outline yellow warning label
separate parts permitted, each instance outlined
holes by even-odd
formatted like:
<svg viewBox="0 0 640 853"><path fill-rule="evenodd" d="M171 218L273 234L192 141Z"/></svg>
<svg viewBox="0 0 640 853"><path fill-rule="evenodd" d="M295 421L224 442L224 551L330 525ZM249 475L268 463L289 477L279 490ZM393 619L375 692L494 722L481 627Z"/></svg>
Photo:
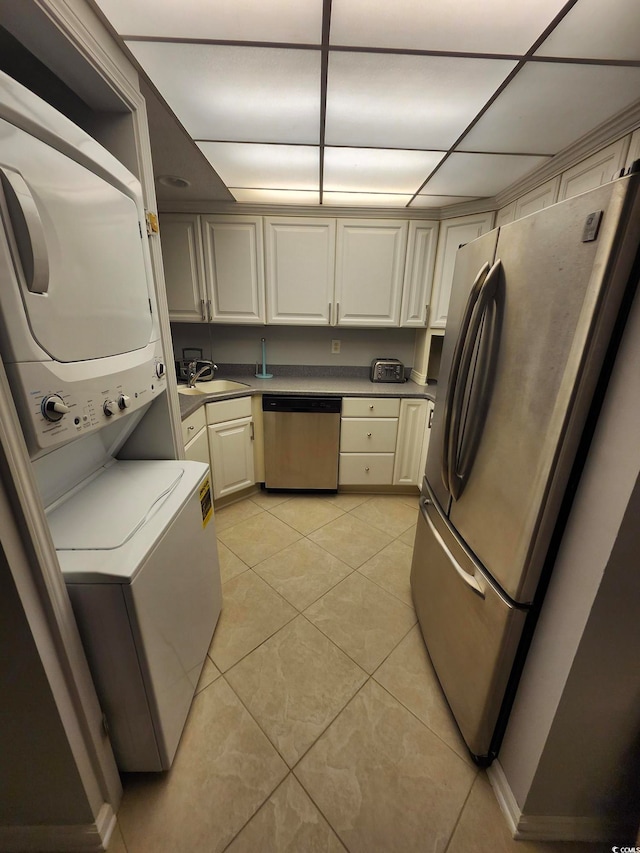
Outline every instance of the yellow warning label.
<svg viewBox="0 0 640 853"><path fill-rule="evenodd" d="M213 514L212 502L210 484L209 478L207 477L200 488L200 499L203 524L203 529L207 525Z"/></svg>

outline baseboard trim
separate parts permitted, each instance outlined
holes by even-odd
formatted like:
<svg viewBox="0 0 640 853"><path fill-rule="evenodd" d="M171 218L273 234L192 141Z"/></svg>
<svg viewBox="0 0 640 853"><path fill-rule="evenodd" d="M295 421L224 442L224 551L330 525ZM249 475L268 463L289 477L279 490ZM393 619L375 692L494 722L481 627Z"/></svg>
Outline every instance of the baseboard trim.
<svg viewBox="0 0 640 853"><path fill-rule="evenodd" d="M116 824L116 816L111 805L104 803L94 823L90 824L54 826L50 825L0 827L0 853L36 853L98 853L106 849Z"/></svg>
<svg viewBox="0 0 640 853"><path fill-rule="evenodd" d="M566 841L603 842L625 844L634 837L636 831L632 826L615 823L603 817L564 816L546 815L524 815L519 807L502 768L497 760L487 770L488 777L514 839L533 841Z"/></svg>

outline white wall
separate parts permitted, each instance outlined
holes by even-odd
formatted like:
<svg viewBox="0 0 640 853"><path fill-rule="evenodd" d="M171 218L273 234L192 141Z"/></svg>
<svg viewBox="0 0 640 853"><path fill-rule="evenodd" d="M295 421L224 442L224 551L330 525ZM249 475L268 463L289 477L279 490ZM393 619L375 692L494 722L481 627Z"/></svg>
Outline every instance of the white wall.
<svg viewBox="0 0 640 853"><path fill-rule="evenodd" d="M374 357L397 357L409 368L413 363L415 340L415 329L355 329L328 327L250 326L186 323L171 323L175 358L182 358L182 347L202 347L204 357L219 363L252 364L261 359L261 337L266 338L268 364L295 365L368 366ZM341 340L341 352L337 355L331 354L331 339Z"/></svg>

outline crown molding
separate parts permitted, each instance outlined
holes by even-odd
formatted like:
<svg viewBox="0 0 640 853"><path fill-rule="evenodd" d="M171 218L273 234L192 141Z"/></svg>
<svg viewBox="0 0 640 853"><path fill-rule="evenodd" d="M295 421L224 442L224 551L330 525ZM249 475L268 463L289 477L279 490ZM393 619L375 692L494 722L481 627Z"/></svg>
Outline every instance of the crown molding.
<svg viewBox="0 0 640 853"><path fill-rule="evenodd" d="M637 129L640 125L640 99L629 108L622 111L587 134L521 179L496 195L493 200L499 209L550 179L556 177L603 148Z"/></svg>
<svg viewBox="0 0 640 853"><path fill-rule="evenodd" d="M253 204L198 200L186 200L182 202L159 200L159 213L228 214L238 214L257 216L282 216L374 219L423 220L437 220L441 218L439 208L395 208L355 207L315 205L279 205Z"/></svg>

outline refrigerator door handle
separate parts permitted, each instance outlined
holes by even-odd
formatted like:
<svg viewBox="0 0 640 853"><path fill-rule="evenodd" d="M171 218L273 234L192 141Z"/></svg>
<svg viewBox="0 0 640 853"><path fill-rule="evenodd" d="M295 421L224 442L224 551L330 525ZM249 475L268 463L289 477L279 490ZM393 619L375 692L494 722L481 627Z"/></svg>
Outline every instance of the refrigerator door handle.
<svg viewBox="0 0 640 853"><path fill-rule="evenodd" d="M462 343L458 369L461 379L452 395L452 400L449 429L447 440L447 456L448 486L453 499L457 500L463 492L471 467L471 460L469 460L464 471L459 472L457 461L461 428L463 419L462 412L465 400L465 379L469 374L476 343L487 308L495 297L501 266L501 260L497 259L487 274L480 288L472 310L465 337Z"/></svg>
<svg viewBox="0 0 640 853"><path fill-rule="evenodd" d="M444 405L443 426L443 443L441 463L441 475L446 490L451 491L450 481L451 473L449 465L451 438L452 412L460 371L460 367L463 350L473 312L490 269L489 263L485 262L478 272L471 288L464 311L458 337L453 354L448 386Z"/></svg>
<svg viewBox="0 0 640 853"><path fill-rule="evenodd" d="M23 272L30 292L42 294L49 292L49 263L43 226L37 206L29 187L20 173L3 166L0 170L0 180L5 193L8 214L11 222Z"/></svg>
<svg viewBox="0 0 640 853"><path fill-rule="evenodd" d="M463 581L472 591L483 599L485 598L485 593L483 587L479 581L477 574L471 575L463 570L458 563L455 557L438 531L429 517L426 507L432 502L427 498L423 496L420 500L420 510L423 517L427 523L434 538L440 546L450 562L452 567Z"/></svg>

